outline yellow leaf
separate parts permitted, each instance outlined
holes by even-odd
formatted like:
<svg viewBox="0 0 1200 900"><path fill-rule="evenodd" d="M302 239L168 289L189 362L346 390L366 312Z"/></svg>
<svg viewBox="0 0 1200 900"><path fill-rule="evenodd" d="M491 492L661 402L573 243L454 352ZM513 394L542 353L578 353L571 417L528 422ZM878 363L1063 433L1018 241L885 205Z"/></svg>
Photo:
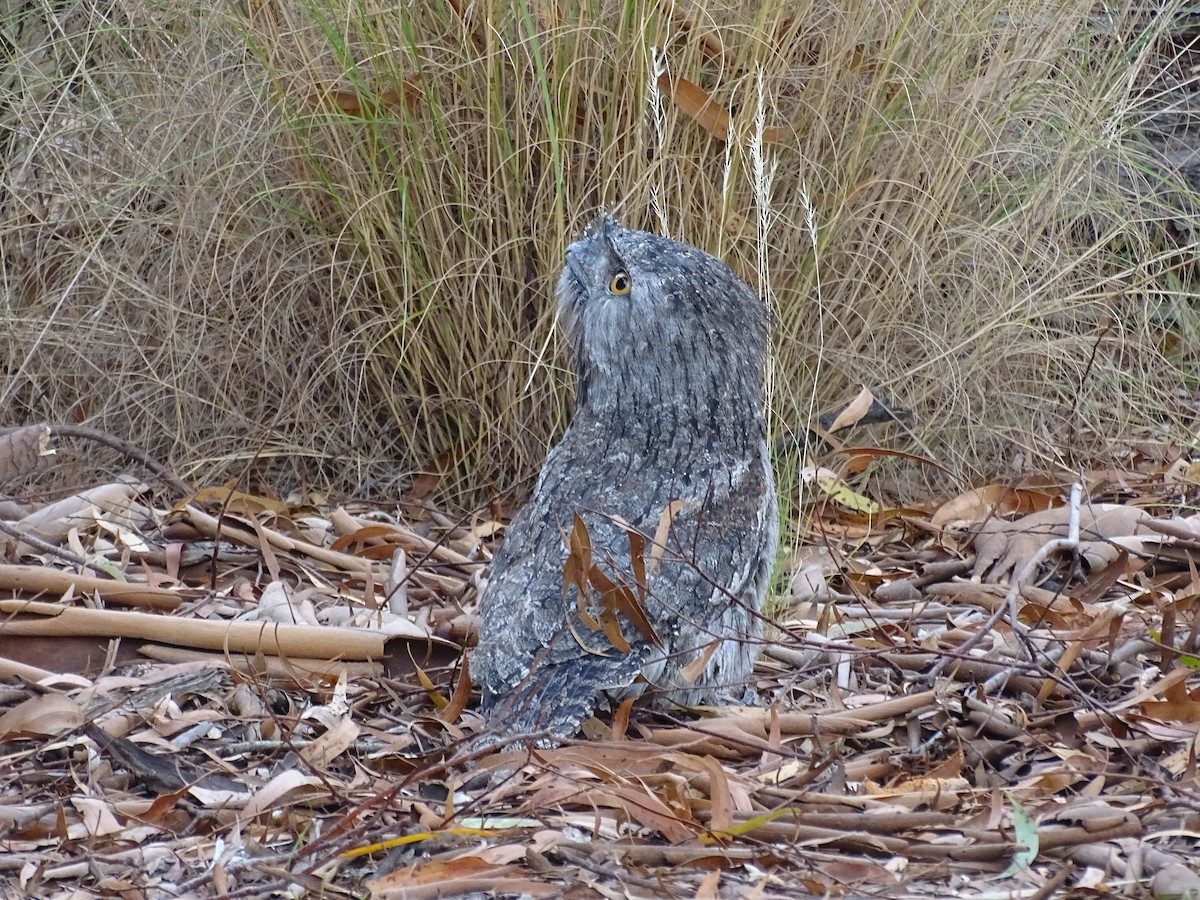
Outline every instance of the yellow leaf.
<svg viewBox="0 0 1200 900"><path fill-rule="evenodd" d="M874 515L880 513L881 507L875 501L855 492L839 479L822 474L818 474L815 479L819 487L832 499L843 506L866 515Z"/></svg>
<svg viewBox="0 0 1200 900"><path fill-rule="evenodd" d="M430 699L438 710L445 710L449 705L449 701L437 690L435 685L422 669L414 663L414 667L419 682L429 695Z"/></svg>

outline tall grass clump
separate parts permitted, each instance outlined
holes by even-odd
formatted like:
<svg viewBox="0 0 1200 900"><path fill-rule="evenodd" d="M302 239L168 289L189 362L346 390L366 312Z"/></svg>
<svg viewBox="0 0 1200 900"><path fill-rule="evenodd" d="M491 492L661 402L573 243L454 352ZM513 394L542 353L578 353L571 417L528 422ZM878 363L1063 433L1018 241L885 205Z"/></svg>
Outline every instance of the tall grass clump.
<svg viewBox="0 0 1200 900"><path fill-rule="evenodd" d="M200 478L253 474L280 488L303 482L359 494L394 495L418 472L441 473L443 496L469 504L532 475L569 409L563 349L554 337L552 289L566 243L601 207L719 254L769 296L777 318L772 404L778 434L801 434L813 415L869 384L914 413L910 428L886 439L937 460L945 490L1019 465L1070 468L1107 458L1134 428L1183 438L1192 414L1177 398L1196 365L1196 332L1196 312L1186 298L1194 239L1177 234L1189 194L1145 136L1162 70L1170 63L1173 5L1152 16L1131 5L1097 17L1083 0L1048 7L991 0L828 4L439 2L396 5L375 0L232 4L41 1L7 15L3 34L17 51L0 76L0 253L6 350L4 400L12 420L82 420L140 441ZM46 39L29 43L15 21L42 23ZM686 101L708 95L707 111Z"/></svg>

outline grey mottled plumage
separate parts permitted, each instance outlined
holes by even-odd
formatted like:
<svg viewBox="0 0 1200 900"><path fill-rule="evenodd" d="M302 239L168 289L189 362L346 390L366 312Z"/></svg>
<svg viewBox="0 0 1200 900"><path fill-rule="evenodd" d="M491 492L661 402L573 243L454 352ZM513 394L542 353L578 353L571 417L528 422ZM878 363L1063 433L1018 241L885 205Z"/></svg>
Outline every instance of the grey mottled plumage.
<svg viewBox="0 0 1200 900"><path fill-rule="evenodd" d="M557 736L573 736L603 693L615 698L653 691L686 705L714 700L723 688L742 690L757 654L758 616L777 546L776 498L767 450L761 392L767 340L767 315L761 299L722 262L696 249L649 233L627 230L606 216L570 247L558 288L559 310L573 349L577 379L576 411L568 430L548 456L532 496L510 525L480 601L481 630L471 666L490 724L505 735L546 731ZM577 612L577 587L564 588L565 540L577 513L588 528L594 561L612 580L636 585L626 524L643 533L649 547L669 503L684 501L673 520L659 567L648 576L648 595L641 605L661 644L657 645L622 614L619 629L631 650L622 653L601 630L590 630ZM708 652L705 666L685 667ZM593 593L591 615L600 618Z"/></svg>

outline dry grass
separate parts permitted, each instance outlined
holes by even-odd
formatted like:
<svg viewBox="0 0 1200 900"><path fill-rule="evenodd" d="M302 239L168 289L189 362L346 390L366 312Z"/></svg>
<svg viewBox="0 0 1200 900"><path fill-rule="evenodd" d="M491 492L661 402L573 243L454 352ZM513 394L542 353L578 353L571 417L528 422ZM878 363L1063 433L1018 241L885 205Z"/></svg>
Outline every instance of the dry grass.
<svg viewBox="0 0 1200 900"><path fill-rule="evenodd" d="M551 4L379 3L213 4L93 0L66 8L41 0L0 22L14 50L0 75L0 259L7 424L48 419L87 422L143 444L200 480L249 475L281 490L300 484L367 496L394 496L415 472L445 468L445 497L470 503L533 473L569 409L561 346L552 335L552 288L566 243L600 206L614 208L632 225L667 230L724 257L753 284L762 273L778 318L773 404L779 432L801 429L812 414L871 383L916 413L912 433L886 438L948 467L939 493L1012 466L1068 467L1113 453L1114 441L1137 426L1190 435L1190 411L1177 396L1194 388L1196 314L1187 300L1189 248L1164 240L1162 224L1179 216L1154 182L1136 126L1147 116L1143 94L1161 66L1171 15L1139 16L1133 8L1090 19L1091 2L1020 8L993 0L845 8L585 3L575 18ZM665 101L655 125L650 47L664 47L671 74L699 84L733 114L735 141L720 143ZM758 109L769 127L787 129L788 139L751 152Z"/></svg>

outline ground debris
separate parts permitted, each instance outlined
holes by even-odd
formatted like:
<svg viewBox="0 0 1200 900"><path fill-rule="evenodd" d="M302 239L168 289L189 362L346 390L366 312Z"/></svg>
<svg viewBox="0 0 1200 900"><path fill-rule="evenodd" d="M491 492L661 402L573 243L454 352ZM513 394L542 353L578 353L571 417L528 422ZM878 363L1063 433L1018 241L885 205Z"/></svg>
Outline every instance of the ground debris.
<svg viewBox="0 0 1200 900"><path fill-rule="evenodd" d="M1003 886L1029 896L1076 890L1155 898L1195 883L1192 841L1200 820L1195 748L1200 720L1200 585L1193 560L1196 529L1152 473L1140 499L1129 475L1116 498L1094 492L1073 515L1067 490L983 488L929 510L863 515L841 507L845 486L815 503L807 536L778 582L791 588L777 608L745 705L680 711L628 705L588 725L588 738L551 748L519 743L489 750L471 739L483 731L459 659L474 630L473 600L503 521L392 515L362 507L326 509L214 488L162 509L142 485L92 486L57 504L62 522L24 504L21 516L82 564L13 535L0 579L0 873L27 895L68 897L76 888L130 896L296 896L609 895L983 897ZM1080 548L1039 554L1082 519ZM979 563L980 534L991 540L990 562Z"/></svg>

